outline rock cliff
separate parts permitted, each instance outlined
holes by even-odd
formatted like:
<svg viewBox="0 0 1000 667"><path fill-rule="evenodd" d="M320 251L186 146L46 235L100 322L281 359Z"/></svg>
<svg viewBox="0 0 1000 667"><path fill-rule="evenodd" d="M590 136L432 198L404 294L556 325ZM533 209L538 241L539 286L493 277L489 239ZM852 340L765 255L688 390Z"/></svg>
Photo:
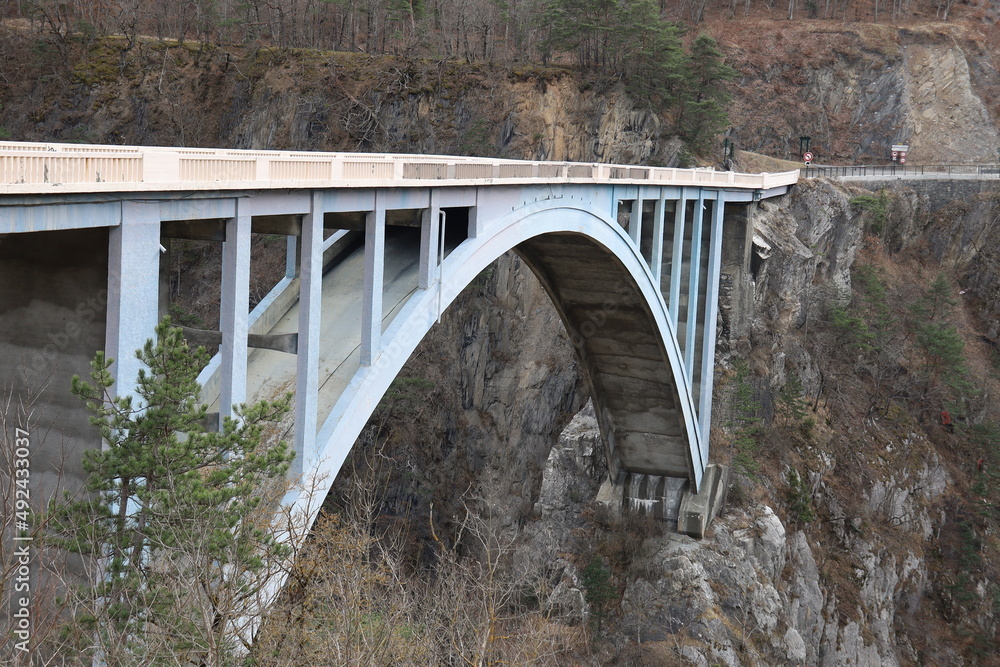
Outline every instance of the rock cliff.
<svg viewBox="0 0 1000 667"><path fill-rule="evenodd" d="M537 281L515 255L504 257L470 286L411 358L356 447L353 462L378 461L388 489L380 508L387 521L411 521L417 557L432 525L442 539L452 539L466 506L492 515L494 528L512 537L511 561L531 568L548 582L538 606L567 625L603 621L595 662L711 665L970 664L996 650L996 535L985 533L970 547L978 565L959 552L972 521L970 452L957 448L929 418L890 405L872 410L851 372L832 378L829 357L846 353L828 338L829 303L850 293L858 264L876 265L902 293L944 270L966 291L959 302L969 348L985 368L998 339L1000 268L996 189L938 184L916 188L884 183L886 213L877 220L854 200L883 195L822 182L803 182L791 196L752 211L757 240L749 266L729 267L728 298L720 323L719 397L712 452L737 460L737 434L756 421L771 427L752 455L759 469L743 469L727 510L704 542L673 535L647 521L609 517L592 503L603 474L600 437L586 408L587 387L559 319ZM99 40L62 62L30 35L5 34L23 49L0 49L1 124L10 138L271 148L388 150L673 164L680 148L664 136L664 120L632 106L617 88L584 90L564 69L528 68L497 72L480 65L399 61L341 54L307 54L147 44L123 62ZM805 22L781 31L735 22L723 42L742 74L732 117L739 144L783 157L795 154L799 135L810 134L821 160L881 159L892 141L910 141L912 161L978 161L995 159L998 74L982 41L944 26L904 29ZM610 564L615 603L601 610L589 602L583 569L595 554ZM793 424L776 406L794 377L811 413ZM997 386L988 384L979 409L988 411ZM884 365L892 378L910 372L897 362ZM751 412L739 404L746 388L753 401Z"/></svg>

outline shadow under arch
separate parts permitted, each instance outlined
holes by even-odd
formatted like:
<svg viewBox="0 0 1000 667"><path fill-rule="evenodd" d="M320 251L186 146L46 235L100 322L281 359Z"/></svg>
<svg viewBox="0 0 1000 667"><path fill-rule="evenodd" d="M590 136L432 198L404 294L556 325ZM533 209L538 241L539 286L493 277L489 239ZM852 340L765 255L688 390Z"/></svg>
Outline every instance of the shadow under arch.
<svg viewBox="0 0 1000 667"><path fill-rule="evenodd" d="M463 242L444 260L441 282L414 294L383 333L383 348L372 366L360 369L332 408L317 436L317 451L305 455L303 489L325 495L373 411L418 344L461 291L502 254L513 249L539 278L559 313L586 370L613 477L623 471L687 478L697 488L706 462L701 460L701 435L683 363L664 300L647 265L621 226L579 201L544 200L484 222L478 235ZM291 500L313 518L319 506L299 492Z"/></svg>
<svg viewBox="0 0 1000 667"><path fill-rule="evenodd" d="M605 445L612 480L623 470L636 473L696 479L690 436L687 429L693 406L682 407L687 385L668 318L664 317L667 333L658 325L653 310L660 304L650 303L633 274L619 256L582 233L558 232L530 238L513 249L536 274L560 316L584 367ZM668 354L669 347L675 348L675 355Z"/></svg>

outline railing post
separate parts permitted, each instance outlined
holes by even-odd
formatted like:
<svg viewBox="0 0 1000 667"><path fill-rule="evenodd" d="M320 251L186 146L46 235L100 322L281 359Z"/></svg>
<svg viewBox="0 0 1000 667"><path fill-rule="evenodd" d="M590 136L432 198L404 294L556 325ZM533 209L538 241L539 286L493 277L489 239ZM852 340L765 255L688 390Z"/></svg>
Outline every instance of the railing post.
<svg viewBox="0 0 1000 667"><path fill-rule="evenodd" d="M142 182L178 182L180 178L180 171L179 167L180 157L178 153L167 151L147 151L142 151Z"/></svg>

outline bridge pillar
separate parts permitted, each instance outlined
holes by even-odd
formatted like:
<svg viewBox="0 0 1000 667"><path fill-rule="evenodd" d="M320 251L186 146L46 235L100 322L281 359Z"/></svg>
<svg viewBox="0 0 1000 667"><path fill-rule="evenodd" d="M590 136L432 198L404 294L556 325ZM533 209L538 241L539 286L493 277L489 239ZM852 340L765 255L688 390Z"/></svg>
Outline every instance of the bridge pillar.
<svg viewBox="0 0 1000 667"><path fill-rule="evenodd" d="M665 201L666 195L665 191L661 188L660 193L655 205L653 225L651 263L651 267L654 279L654 283L659 287L661 283L664 231Z"/></svg>
<svg viewBox="0 0 1000 667"><path fill-rule="evenodd" d="M437 201L439 196L437 189L431 189L429 196L429 206L421 212L421 231L418 286L423 289L429 288L437 278L437 272L439 264L440 207Z"/></svg>
<svg viewBox="0 0 1000 667"><path fill-rule="evenodd" d="M687 307L685 327L685 334L683 342L684 367L690 385L694 382L695 353L697 342L698 307L700 288L700 277L704 207L704 191L700 190L696 203L691 237Z"/></svg>
<svg viewBox="0 0 1000 667"><path fill-rule="evenodd" d="M631 209L629 214L628 233L632 241L637 248L641 248L643 207L643 201L641 194L637 194L635 199L631 203Z"/></svg>
<svg viewBox="0 0 1000 667"><path fill-rule="evenodd" d="M226 237L223 243L220 325L222 340L220 348L220 411L219 422L220 430L226 417L234 417L233 406L247 402L247 346L249 298L251 216L239 213L240 200L236 200L237 216L226 220Z"/></svg>
<svg viewBox="0 0 1000 667"><path fill-rule="evenodd" d="M678 329L679 320L680 292L683 264L686 207L687 203L683 190L676 204L674 218L671 257L670 291L668 305L668 314L673 325L675 335L680 336Z"/></svg>
<svg viewBox="0 0 1000 667"><path fill-rule="evenodd" d="M699 387L700 391L698 413L701 431L702 460L707 463L712 409L712 398L714 383L714 368L720 280L725 200L725 192L719 191L713 207L710 236L703 334L704 340L702 348L701 370Z"/></svg>
<svg viewBox="0 0 1000 667"><path fill-rule="evenodd" d="M105 348L107 356L116 360L111 372L116 382L112 390L118 395L134 394L134 386L141 364L134 354L153 336L159 316L160 222L159 204L126 201L121 204L121 223L109 229L108 298Z"/></svg>
<svg viewBox="0 0 1000 667"><path fill-rule="evenodd" d="M385 213L385 204L383 198L376 192L374 210L367 213L365 225L365 238L364 251L365 255L364 272L361 355L361 366L370 366L381 351L382 343L382 306L384 285Z"/></svg>
<svg viewBox="0 0 1000 667"><path fill-rule="evenodd" d="M298 275L298 256L297 247L299 243L299 236L293 236L289 235L286 240L286 269L285 276L290 279L295 279Z"/></svg>
<svg viewBox="0 0 1000 667"><path fill-rule="evenodd" d="M310 210L302 217L301 252L299 275L299 309L295 409L295 443L296 457L292 464L294 473L304 473L308 462L315 457L318 414L319 357L323 261L323 213L321 195L315 191L310 194Z"/></svg>

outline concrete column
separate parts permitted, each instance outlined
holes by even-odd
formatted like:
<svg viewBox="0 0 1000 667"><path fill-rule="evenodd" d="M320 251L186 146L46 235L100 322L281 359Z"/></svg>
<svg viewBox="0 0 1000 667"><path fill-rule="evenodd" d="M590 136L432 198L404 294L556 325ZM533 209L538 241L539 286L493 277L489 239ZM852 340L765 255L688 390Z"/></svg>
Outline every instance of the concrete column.
<svg viewBox="0 0 1000 667"><path fill-rule="evenodd" d="M680 299L680 288L683 264L686 200L682 189L679 199L676 203L673 228L672 259L668 309L676 335L678 322Z"/></svg>
<svg viewBox="0 0 1000 667"><path fill-rule="evenodd" d="M319 352L321 317L323 223L322 198L314 191L311 195L310 212L303 217L302 232L300 237L299 288L299 310L297 364L295 407L295 447L297 455L293 463L293 472L303 473L316 455L316 441L318 414L317 400L318 396Z"/></svg>
<svg viewBox="0 0 1000 667"><path fill-rule="evenodd" d="M365 236L365 257L364 274L361 361L361 366L370 366L381 351L382 337L382 314L385 230L385 207L383 198L376 193L375 210L368 212L366 217Z"/></svg>
<svg viewBox="0 0 1000 667"><path fill-rule="evenodd" d="M469 208L468 217L467 237L470 239L478 238L482 232L482 223L484 219L480 214L479 209L479 190L477 187L476 194L476 205Z"/></svg>
<svg viewBox="0 0 1000 667"><path fill-rule="evenodd" d="M700 189L696 205L691 238L691 251L689 273L686 333L684 350L685 368L688 375L689 383L693 381L697 330L698 318L698 295L700 284L701 242L704 211L704 191Z"/></svg>
<svg viewBox="0 0 1000 667"><path fill-rule="evenodd" d="M226 220L226 239L223 243L220 327L222 334L220 376L220 430L226 417L234 417L233 406L247 402L247 345L249 298L251 217L240 212L241 202L236 200L236 217Z"/></svg>
<svg viewBox="0 0 1000 667"><path fill-rule="evenodd" d="M121 206L121 224L109 229L109 249L107 323L105 349L107 356L115 360L111 373L115 380L112 390L118 396L134 395L138 371L142 365L135 356L135 352L143 347L146 341L154 337L159 315L160 219L159 204L124 201Z"/></svg>
<svg viewBox="0 0 1000 667"><path fill-rule="evenodd" d="M298 274L298 262L297 258L299 241L299 237L293 236L289 236L286 240L286 277L291 278L295 278Z"/></svg>
<svg viewBox="0 0 1000 667"><path fill-rule="evenodd" d="M711 228L706 296L706 310L704 318L704 340L699 402L699 420L701 431L702 460L708 462L709 436L711 424L716 337L723 234L724 204L725 191L719 191L714 205Z"/></svg>
<svg viewBox="0 0 1000 667"><path fill-rule="evenodd" d="M628 232L630 237L637 248L641 248L642 210L643 202L642 198L638 196L632 201L632 205L629 217Z"/></svg>
<svg viewBox="0 0 1000 667"><path fill-rule="evenodd" d="M651 267L655 283L658 289L660 288L661 278L664 233L665 192L662 188L656 203L654 214L653 226Z"/></svg>
<svg viewBox="0 0 1000 667"><path fill-rule="evenodd" d="M419 279L418 286L423 289L429 288L437 278L440 223L440 208L437 202L438 197L436 189L431 189L429 207L422 211L421 226Z"/></svg>

